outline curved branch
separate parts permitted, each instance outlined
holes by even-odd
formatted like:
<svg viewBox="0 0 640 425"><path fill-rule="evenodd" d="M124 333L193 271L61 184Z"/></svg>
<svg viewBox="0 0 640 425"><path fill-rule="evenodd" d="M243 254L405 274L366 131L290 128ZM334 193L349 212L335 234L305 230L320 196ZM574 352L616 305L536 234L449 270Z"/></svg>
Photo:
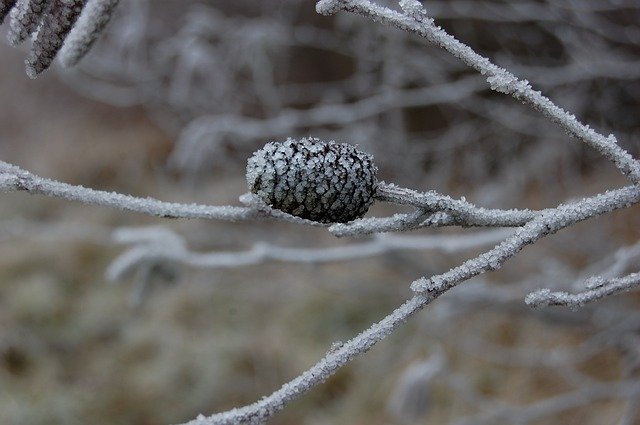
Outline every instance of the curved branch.
<svg viewBox="0 0 640 425"><path fill-rule="evenodd" d="M275 245L267 242L257 242L249 250L230 252L197 252L189 249L183 237L166 228L153 227L118 229L114 234L115 241L133 245L116 258L109 266L106 273L108 279L112 281L118 280L143 265L152 262L166 262L205 269L230 268L259 264L271 261L313 264L348 261L376 256L386 253L404 250L431 250L445 252L461 251L493 244L505 237L506 233L502 228L468 234L446 235L412 236L379 235L368 241L340 246L319 248L287 247Z"/></svg>
<svg viewBox="0 0 640 425"><path fill-rule="evenodd" d="M619 146L614 135L604 136L578 121L576 117L559 107L538 91L533 90L528 81L518 79L510 72L494 64L488 59L480 55L468 46L462 43L434 23L433 19L428 17L419 2L415 0L400 2L405 4L405 14L375 4L367 0L320 0L316 6L317 12L328 16L341 10L361 15L419 36L447 51L475 70L486 76L492 90L511 95L539 112L558 125L571 136L580 140L613 162L622 174L626 176L634 183L640 183L640 162L632 157L628 152Z"/></svg>

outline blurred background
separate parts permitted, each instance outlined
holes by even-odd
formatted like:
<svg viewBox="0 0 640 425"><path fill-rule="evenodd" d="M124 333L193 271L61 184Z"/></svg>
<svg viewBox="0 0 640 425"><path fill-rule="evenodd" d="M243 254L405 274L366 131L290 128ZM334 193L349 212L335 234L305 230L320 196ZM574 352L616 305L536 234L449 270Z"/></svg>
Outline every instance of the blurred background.
<svg viewBox="0 0 640 425"><path fill-rule="evenodd" d="M627 184L612 165L513 99L491 92L485 80L446 53L409 35L353 15L318 16L312 0L258 1L122 0L114 20L88 57L75 70L51 69L33 82L24 75L25 52L0 41L0 158L45 177L83 186L178 202L239 205L238 196L246 192L245 158L268 141L307 136L352 143L375 156L382 179L419 190L435 190L491 208L543 208ZM238 223L160 219L14 192L0 197L0 424L169 424L250 403L270 393L317 361L335 343L347 340L412 296L408 285L418 277L440 273L489 248L508 232L465 229L426 229L399 236L419 249L394 250L361 259L310 264L274 262L216 267L217 254L244 252L259 244L320 249L373 242L377 239L336 239L323 230L271 222ZM529 247L498 271L471 280L446 294L393 335L275 417L273 424L640 424L640 295L629 292L577 311L560 309L530 310L522 301L528 292L544 287L575 292L590 275L617 276L637 271L640 260L640 215L635 207L582 223ZM605 135L611 133L637 158L640 153L640 3L636 0L445 0L425 2L427 12L457 38L522 78ZM368 215L385 215L403 210L376 204Z"/></svg>

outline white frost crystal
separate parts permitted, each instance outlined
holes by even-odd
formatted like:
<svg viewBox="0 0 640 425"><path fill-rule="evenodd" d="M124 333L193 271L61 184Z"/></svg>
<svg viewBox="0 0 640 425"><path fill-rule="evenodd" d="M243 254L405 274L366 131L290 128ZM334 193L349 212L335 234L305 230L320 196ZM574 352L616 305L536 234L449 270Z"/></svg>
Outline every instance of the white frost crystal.
<svg viewBox="0 0 640 425"><path fill-rule="evenodd" d="M373 157L350 145L324 141L314 138L305 138L298 140L290 138L282 143L270 142L252 155L247 164L247 182L251 191L272 207L302 218L324 223L347 222L363 216L374 201L374 195L377 185L377 168L373 162Z"/></svg>

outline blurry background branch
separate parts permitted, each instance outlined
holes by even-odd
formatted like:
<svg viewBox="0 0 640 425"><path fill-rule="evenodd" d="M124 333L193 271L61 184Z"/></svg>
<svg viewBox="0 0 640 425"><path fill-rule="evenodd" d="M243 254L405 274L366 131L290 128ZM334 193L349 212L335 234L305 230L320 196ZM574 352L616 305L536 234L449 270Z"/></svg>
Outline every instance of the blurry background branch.
<svg viewBox="0 0 640 425"><path fill-rule="evenodd" d="M526 302L533 307L558 306L567 306L571 308L576 308L584 306L585 304L599 300L605 297L628 291L640 287L640 273L632 273L626 276L618 278L613 278L605 280L598 276L590 278L585 284L587 290L576 294L572 294L565 292L552 292L546 288L532 293L527 296Z"/></svg>
<svg viewBox="0 0 640 425"><path fill-rule="evenodd" d="M49 67L60 51L61 63L66 67L75 65L87 54L109 21L119 0L0 0L0 25L8 12L10 19L10 29L8 33L8 38L11 44L17 46L31 36L32 44L26 63L26 73L30 78L34 78Z"/></svg>

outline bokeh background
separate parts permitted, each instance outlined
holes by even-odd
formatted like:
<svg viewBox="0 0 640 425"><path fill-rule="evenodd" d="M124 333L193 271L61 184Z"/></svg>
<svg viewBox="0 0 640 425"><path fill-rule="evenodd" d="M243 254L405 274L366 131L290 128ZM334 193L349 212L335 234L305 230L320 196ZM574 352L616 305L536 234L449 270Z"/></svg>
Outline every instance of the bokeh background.
<svg viewBox="0 0 640 425"><path fill-rule="evenodd" d="M318 16L311 0L258 1L122 0L116 16L95 48L75 70L52 69L32 82L24 74L25 51L0 43L0 158L45 177L90 187L179 202L238 205L238 196L246 192L245 159L267 141L310 135L354 144L375 155L382 179L420 190L433 189L492 208L542 208L626 184L613 166L516 101L489 91L486 81L449 55L407 34L352 15ZM399 250L363 259L317 264L267 262L263 264L221 268L188 265L156 254L158 246L177 240L193 253L238 252L264 242L286 247L333 247L367 241L335 239L323 230L269 222L235 224L154 218L13 192L0 197L0 424L168 424L251 403L309 367L337 342L349 339L411 296L409 284L418 277L443 272L490 247L492 239L468 248ZM446 294L393 335L275 417L273 424L640 424L640 296L631 292L574 312L561 309L533 311L522 302L527 292L544 287L576 291L591 274L620 275L638 270L640 262L640 215L635 207L580 224L528 247L501 270L475 279ZM453 35L519 76L604 134L614 133L629 152L640 156L640 3L636 0L476 0L427 1L426 10ZM479 233L470 229L428 229L405 235L421 241ZM147 255L114 272L131 247L149 251ZM402 210L376 204L369 215L388 214Z"/></svg>

